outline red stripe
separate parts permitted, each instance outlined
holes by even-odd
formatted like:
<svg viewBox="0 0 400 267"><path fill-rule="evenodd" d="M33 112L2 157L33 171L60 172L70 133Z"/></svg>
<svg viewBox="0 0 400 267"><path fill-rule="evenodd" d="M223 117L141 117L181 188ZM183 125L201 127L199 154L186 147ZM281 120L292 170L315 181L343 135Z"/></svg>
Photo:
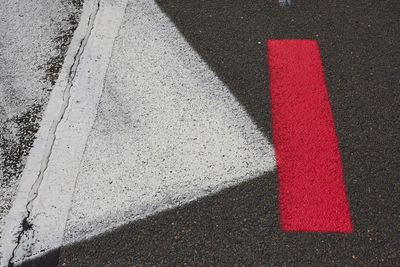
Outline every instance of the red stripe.
<svg viewBox="0 0 400 267"><path fill-rule="evenodd" d="M349 232L353 231L349 207L344 185L342 163L330 104L317 42L310 40L269 40L267 44L270 75L271 102L273 126L273 136L276 156L279 181L279 195L281 219L282 230L307 231L322 231Z"/></svg>

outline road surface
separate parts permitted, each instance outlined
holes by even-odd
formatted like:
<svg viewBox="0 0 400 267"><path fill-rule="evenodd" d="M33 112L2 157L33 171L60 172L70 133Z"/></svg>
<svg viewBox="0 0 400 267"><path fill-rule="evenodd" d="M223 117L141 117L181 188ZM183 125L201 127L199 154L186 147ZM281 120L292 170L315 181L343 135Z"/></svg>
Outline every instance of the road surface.
<svg viewBox="0 0 400 267"><path fill-rule="evenodd" d="M22 176L16 199L7 217L1 243L2 265L11 262L34 266L117 265L229 265L238 264L261 265L399 265L400 211L399 106L399 4L395 1L321 1L310 4L296 1L282 5L280 1L198 1L93 0L85 2L81 17L53 90ZM330 115L319 123L332 126L335 157L331 164L317 161L312 146L299 157L310 159L290 170L298 179L305 179L307 188L299 188L297 181L284 180L283 165L295 152L281 153L291 136L301 136L295 130L283 139L278 139L277 118L292 120L296 116L280 116L277 101L287 86L283 81L299 71L283 60L273 61L281 53L301 67L308 61L324 71L313 72L307 66L299 80L323 82L314 91L323 88L327 93L324 99L300 103L328 102ZM332 213L342 213L330 227L314 226L305 231L295 227L289 231L286 222L296 221L309 226L316 220L311 214L331 218L328 209L317 208L331 198L345 204ZM303 50L313 46L311 59L287 52L280 46L276 55L268 40L305 40ZM338 171L334 187L308 179L308 175L316 173L316 179L321 168ZM310 108L311 120L295 129L305 129L326 111ZM309 203L311 193L295 195L311 188L315 191L315 203ZM301 219L293 211L304 209L308 215ZM309 140L316 142L327 142L316 135ZM296 203L290 210L286 203ZM283 88L274 92L276 84Z"/></svg>

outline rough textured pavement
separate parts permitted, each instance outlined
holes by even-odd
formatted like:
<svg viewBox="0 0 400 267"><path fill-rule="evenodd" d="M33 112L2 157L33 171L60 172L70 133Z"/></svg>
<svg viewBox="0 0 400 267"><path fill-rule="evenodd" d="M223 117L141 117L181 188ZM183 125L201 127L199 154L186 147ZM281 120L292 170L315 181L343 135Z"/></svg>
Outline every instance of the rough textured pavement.
<svg viewBox="0 0 400 267"><path fill-rule="evenodd" d="M38 129L43 109L56 80L72 35L79 21L79 16L82 0L62 0L18 1L2 0L0 11L0 123L0 225L9 209L18 185L20 175L24 167L27 155L32 145L35 133Z"/></svg>
<svg viewBox="0 0 400 267"><path fill-rule="evenodd" d="M400 159L397 152L400 145L399 117L400 111L399 74L399 18L400 4L396 1L316 1L312 3L295 1L288 7L279 6L279 1L254 0L250 3L239 1L212 1L156 0L159 5L177 27L186 39L244 107L262 133L271 141L272 137L266 40L281 38L306 38L318 41L322 59L343 162L344 177L355 232L349 234L308 232L287 232L281 230L278 203L278 179L276 173L267 174L177 208L166 211L93 238L53 251L29 265L56 264L59 258L59 266L82 266L179 265L230 265L237 264L260 265L400 265L400 253L397 242L400 238Z"/></svg>
<svg viewBox="0 0 400 267"><path fill-rule="evenodd" d="M234 264L263 265L400 265L400 253L397 242L400 238L400 158L397 151L400 146L399 40L399 17L400 5L398 1L316 1L312 3L304 1L294 1L290 7L281 8L276 1L255 0L250 2L236 1L202 1L192 2L180 0L164 1L156 1L176 25L188 41L245 107L263 133L271 139L271 126L265 40L277 38L307 38L317 40L319 44L342 156L346 189L349 199L354 229L352 234L285 232L280 230L278 203L278 180L276 174L267 175L173 210L167 211L86 241L61 249L59 266L89 265L124 265L141 264L172 265L176 264L205 265L230 265Z"/></svg>
<svg viewBox="0 0 400 267"><path fill-rule="evenodd" d="M160 211L178 206L274 170L275 164L273 149L270 142L262 134L230 92L229 88L224 85L185 41L173 24L153 1L142 0L133 2L126 7L125 16L115 42L104 84L104 88L97 110L97 115L87 141L77 177L75 189L64 235L64 244L82 240L128 222L148 216Z"/></svg>

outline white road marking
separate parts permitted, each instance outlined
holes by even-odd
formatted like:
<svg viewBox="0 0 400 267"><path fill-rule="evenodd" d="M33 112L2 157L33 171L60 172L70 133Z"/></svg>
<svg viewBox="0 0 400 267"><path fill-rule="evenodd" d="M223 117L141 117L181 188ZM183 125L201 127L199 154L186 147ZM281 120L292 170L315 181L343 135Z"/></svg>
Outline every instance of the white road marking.
<svg viewBox="0 0 400 267"><path fill-rule="evenodd" d="M131 1L127 9L120 32L113 49L113 45L125 11L125 1L104 0L98 13L92 33L83 52L71 90L70 103L56 131L56 138L45 174L38 190L38 197L33 201L29 221L34 228L25 232L15 254L15 261L29 258L56 247L90 237L131 221L136 220L166 209L175 207L263 174L275 168L273 148L229 90L215 75L188 44L172 23L152 0ZM90 11L94 2L86 2L81 22L75 35L61 75L50 101L37 139L24 172L17 200L7 218L6 231L8 235L1 240L1 248L3 252L2 266L11 256L21 222L26 215L26 206L32 186L38 175L51 124L63 101L62 96L66 81L68 66L72 65L72 57L84 35ZM112 61L106 74L110 55ZM99 104L104 84L104 93Z"/></svg>
<svg viewBox="0 0 400 267"><path fill-rule="evenodd" d="M258 176L274 168L273 148L228 89L216 76L190 46L172 23L153 1L141 0L129 2L120 34L117 38L95 124L90 136L75 190L73 204L67 225L66 242L74 242L100 233L124 223L142 218L165 209L175 207L227 187Z"/></svg>
<svg viewBox="0 0 400 267"><path fill-rule="evenodd" d="M28 144L33 136L30 131L36 128L35 124L41 115L37 113L42 105L46 104L52 88L51 80L56 77L50 75L49 68L56 68L63 54L60 44L56 39L68 37L70 30L75 27L71 24L80 13L77 1L53 0L40 0L36 1L28 0L1 0L0 5L0 184L0 238L2 235L1 230L6 216L10 209L18 188L20 174L26 162L25 154L32 147Z"/></svg>
<svg viewBox="0 0 400 267"><path fill-rule="evenodd" d="M64 92L68 88L69 72L75 61L75 57L88 30L88 22L99 1L93 0L85 2L80 24L75 33L58 80L52 93L33 147L27 161L13 206L5 220L5 224L0 244L0 265L5 267L13 256L13 262L34 256L47 250L61 245L67 216L78 171L85 144L95 117L97 104L102 91L104 78L111 53L114 40L123 17L126 1L102 1L102 5L98 13L93 30L83 53L71 89L71 97L63 119L58 125L54 145L52 143L51 131L53 123L59 119L59 114L62 110L64 99ZM39 188L37 188L38 195L33 202L28 222L32 224L33 228L23 233L19 245L16 244L21 229L21 223L28 214L27 205L35 192L35 184L38 180L42 163L47 160L47 148L53 145L49 163Z"/></svg>

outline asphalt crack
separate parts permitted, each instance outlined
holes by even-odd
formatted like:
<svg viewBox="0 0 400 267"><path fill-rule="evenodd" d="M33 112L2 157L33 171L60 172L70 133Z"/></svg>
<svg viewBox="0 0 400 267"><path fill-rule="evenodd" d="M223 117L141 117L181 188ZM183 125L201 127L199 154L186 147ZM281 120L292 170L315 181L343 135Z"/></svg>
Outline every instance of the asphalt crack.
<svg viewBox="0 0 400 267"><path fill-rule="evenodd" d="M97 3L94 8L88 19L86 33L80 42L79 48L74 56L73 64L71 66L68 75L67 85L64 90L63 97L63 101L60 112L50 127L49 140L48 146L41 162L41 168L38 176L30 191L28 201L26 205L26 215L23 219L20 225L21 230L18 233L14 249L13 248L12 254L8 262L8 266L14 266L14 260L16 256L16 252L20 245L24 236L28 236L30 231L32 231L31 236L34 237L34 226L32 222L30 222L33 205L34 200L37 198L39 189L46 171L48 167L50 158L51 157L55 141L57 138L56 132L60 123L63 119L67 109L69 107L71 95L71 90L82 55L85 50L88 41L91 36L97 14L100 8L100 0L97 0ZM28 252L28 255L24 255L19 261L21 261L30 256ZM29 248L25 250L29 252Z"/></svg>

